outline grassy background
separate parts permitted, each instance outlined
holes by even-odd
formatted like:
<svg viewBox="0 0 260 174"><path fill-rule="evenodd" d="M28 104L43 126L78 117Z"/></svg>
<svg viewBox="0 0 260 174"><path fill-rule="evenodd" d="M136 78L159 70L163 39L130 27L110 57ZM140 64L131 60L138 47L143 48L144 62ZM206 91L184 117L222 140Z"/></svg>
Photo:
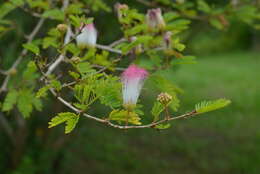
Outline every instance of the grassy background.
<svg viewBox="0 0 260 174"><path fill-rule="evenodd" d="M258 79L260 74L259 66L260 64L260 57L258 53L240 52L226 54L199 57L199 63L195 65L184 65L172 75L172 80L183 89L185 89L185 93L181 96L182 102L181 112L191 110L197 102L206 99L214 99L225 97L232 100L232 104L228 107L224 109L189 119L173 122L172 127L166 131L158 132L149 129L143 130L138 130L120 131L97 124L87 120L80 121L80 125L75 131L75 135L78 132L83 132L85 139L75 137L73 142L68 143L68 150L60 167L62 173L103 173L156 173L199 174L204 173L217 174L221 173L226 174L234 173L239 174L259 174L260 170L260 131L259 127L260 119L259 115L260 107L260 92L259 94L260 83ZM70 158L75 155L79 158Z"/></svg>

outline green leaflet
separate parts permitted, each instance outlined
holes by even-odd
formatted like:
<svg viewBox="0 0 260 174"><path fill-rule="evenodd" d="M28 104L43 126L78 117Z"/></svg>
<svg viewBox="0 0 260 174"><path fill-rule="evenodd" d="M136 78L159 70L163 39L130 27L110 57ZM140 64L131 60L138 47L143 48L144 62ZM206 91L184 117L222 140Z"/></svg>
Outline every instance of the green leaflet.
<svg viewBox="0 0 260 174"><path fill-rule="evenodd" d="M70 71L68 72L70 76L74 78L76 80L77 80L81 77L80 76L77 72Z"/></svg>
<svg viewBox="0 0 260 174"><path fill-rule="evenodd" d="M259 18L259 16L258 11L256 6L246 5L244 6L243 6L237 9L236 14L237 17L242 21L248 24L253 24L255 19Z"/></svg>
<svg viewBox="0 0 260 174"><path fill-rule="evenodd" d="M23 0L10 0L10 1L5 3L1 2L3 3L0 8L0 19L6 16L6 15L17 7L22 5L26 2Z"/></svg>
<svg viewBox="0 0 260 174"><path fill-rule="evenodd" d="M39 9L40 8L46 10L49 8L50 8L50 2L49 2L45 0L26 0L30 7L33 8L38 8Z"/></svg>
<svg viewBox="0 0 260 174"><path fill-rule="evenodd" d="M214 27L220 30L224 29L224 27L220 20L216 18L213 18L209 20L209 23Z"/></svg>
<svg viewBox="0 0 260 174"><path fill-rule="evenodd" d="M156 101L153 106L152 110L151 111L152 116L153 114L154 120L155 121L157 121L159 118L160 113L163 112L163 111L165 108L160 102Z"/></svg>
<svg viewBox="0 0 260 174"><path fill-rule="evenodd" d="M46 97L47 96L47 92L50 88L54 88L56 91L60 91L62 89L62 85L61 82L60 82L57 80L54 79L50 81L50 84L49 84L45 86L44 86L38 90L36 94L36 98Z"/></svg>
<svg viewBox="0 0 260 174"><path fill-rule="evenodd" d="M18 109L22 114L25 118L28 118L32 112L34 108L39 111L42 109L42 105L41 100L40 100L34 96L36 95L29 89L22 89L19 91L19 95L17 101L17 105Z"/></svg>
<svg viewBox="0 0 260 174"><path fill-rule="evenodd" d="M81 103L88 104L91 100L91 94L93 91L93 86L91 85L75 85L74 89L75 93L75 95L74 95L77 100Z"/></svg>
<svg viewBox="0 0 260 174"><path fill-rule="evenodd" d="M17 91L13 90L12 90L9 92L8 93L5 99L2 107L2 111L9 111L13 108L17 101L18 93Z"/></svg>
<svg viewBox="0 0 260 174"><path fill-rule="evenodd" d="M171 65L187 64L196 64L197 62L196 63L196 58L193 56L185 56L177 59L173 59L171 62Z"/></svg>
<svg viewBox="0 0 260 174"><path fill-rule="evenodd" d="M122 105L121 96L121 84L118 77L109 76L105 79L103 79L99 80L96 86L96 92L99 97L100 103L106 105L112 108L116 108Z"/></svg>
<svg viewBox="0 0 260 174"><path fill-rule="evenodd" d="M43 49L46 49L50 47L57 48L59 47L59 39L62 35L60 31L56 28L58 27L53 28L49 29L48 34L48 36L44 37L41 44L42 44Z"/></svg>
<svg viewBox="0 0 260 174"><path fill-rule="evenodd" d="M126 35L126 36L130 36L138 34L142 32L148 31L147 30L147 25L143 24L139 25L138 25L129 29L125 31L124 31Z"/></svg>
<svg viewBox="0 0 260 174"><path fill-rule="evenodd" d="M58 46L57 39L54 37L45 37L43 40L42 45L43 49L45 49L51 46L55 48L59 47Z"/></svg>
<svg viewBox="0 0 260 174"><path fill-rule="evenodd" d="M84 0L85 3L94 11L103 10L107 12L111 12L111 8L101 0L94 0L88 1L90 0Z"/></svg>
<svg viewBox="0 0 260 174"><path fill-rule="evenodd" d="M64 122L66 122L65 130L65 134L67 134L71 132L75 127L78 122L79 118L79 115L73 114L75 113L67 112L62 112L64 113L59 113L57 116L53 117L49 123L49 128L51 128L60 124Z"/></svg>
<svg viewBox="0 0 260 174"><path fill-rule="evenodd" d="M30 93L23 91L22 92L21 91L17 102L17 106L19 110L25 118L28 118L30 115L33 109L33 106L31 101L32 97Z"/></svg>
<svg viewBox="0 0 260 174"><path fill-rule="evenodd" d="M32 112L34 107L37 111L41 111L42 107L42 105L41 100L38 99L33 92L29 89L20 89L19 91L11 90L7 95L3 104L2 111L11 111L9 110L13 109L14 105L17 104L18 109L22 114L25 118L28 118Z"/></svg>
<svg viewBox="0 0 260 174"><path fill-rule="evenodd" d="M62 89L62 85L60 81L53 79L52 81L51 79L50 86L53 87L55 90L60 91Z"/></svg>
<svg viewBox="0 0 260 174"><path fill-rule="evenodd" d="M171 22L169 22L169 23L166 27L166 29L174 32L178 32L183 30L188 29L188 25L192 22L190 20L184 19L178 19L176 20L175 20Z"/></svg>
<svg viewBox="0 0 260 174"><path fill-rule="evenodd" d="M161 130L170 128L171 124L169 123L165 123L167 124L159 124L155 126L155 128Z"/></svg>
<svg viewBox="0 0 260 174"><path fill-rule="evenodd" d="M39 47L35 44L31 43L28 43L21 45L26 49L32 52L37 55L39 55L40 51Z"/></svg>
<svg viewBox="0 0 260 174"><path fill-rule="evenodd" d="M65 11L67 12L65 13L72 14L82 14L83 12L84 4L80 3L81 2L75 3L76 2L69 4L69 5Z"/></svg>
<svg viewBox="0 0 260 174"><path fill-rule="evenodd" d="M66 50L73 54L73 56L78 56L80 53L81 52L78 46L75 45L77 44L71 43L70 43L65 46L65 50Z"/></svg>
<svg viewBox="0 0 260 174"><path fill-rule="evenodd" d="M81 84L75 85L74 89L75 97L79 102L80 103L74 103L75 106L81 109L86 108L91 104L98 99L100 100L101 104L103 104L110 107L111 108L116 108L120 106L121 106L121 84L118 78L118 77L109 76L105 76L101 78L96 78L99 76L93 75L91 76L90 76L86 79ZM86 107L83 106L85 105Z"/></svg>
<svg viewBox="0 0 260 174"><path fill-rule="evenodd" d="M37 75L37 68L34 62L32 61L30 61L27 65L27 69L25 69L25 71L23 73L23 78L28 81L32 81L36 79L39 75L38 73Z"/></svg>
<svg viewBox="0 0 260 174"><path fill-rule="evenodd" d="M175 12L167 12L163 14L164 19L167 23L168 22L180 17L180 14L179 14Z"/></svg>
<svg viewBox="0 0 260 174"><path fill-rule="evenodd" d="M120 13L122 13L124 17L120 18L119 21L119 22L123 24L127 24L127 25L132 23L135 24L136 24L138 20L138 22L144 21L145 18L143 14L138 13L136 9L124 9L120 11L122 12Z"/></svg>
<svg viewBox="0 0 260 174"><path fill-rule="evenodd" d="M211 11L211 9L209 5L203 0L197 0L198 10L200 10L206 13L210 13Z"/></svg>
<svg viewBox="0 0 260 174"><path fill-rule="evenodd" d="M121 121L131 123L135 125L141 125L141 121L140 123L141 118L134 112L130 112L125 110L121 110L117 109L118 110L114 110L110 113L109 118L111 120L117 121L119 122L123 122Z"/></svg>
<svg viewBox="0 0 260 174"><path fill-rule="evenodd" d="M87 18L80 16L82 17L80 17L76 15L70 15L69 18L71 21L72 25L73 25L78 28L79 27L80 27L82 22L85 24L89 24L93 22L94 18Z"/></svg>
<svg viewBox="0 0 260 174"><path fill-rule="evenodd" d="M211 101L204 101L197 104L196 103L195 109L197 113L203 113L219 109L224 107L230 104L231 102L230 100L224 99L217 99L219 100Z"/></svg>
<svg viewBox="0 0 260 174"><path fill-rule="evenodd" d="M57 20L63 21L65 17L65 15L63 11L59 9L49 9L51 10L46 10L43 14L42 16L46 18L51 18Z"/></svg>
<svg viewBox="0 0 260 174"><path fill-rule="evenodd" d="M81 62L80 64L79 62L76 66L77 70L79 71L83 78L89 75L90 75L90 74L95 72L94 68L93 70L92 68L90 64L91 63L85 62Z"/></svg>

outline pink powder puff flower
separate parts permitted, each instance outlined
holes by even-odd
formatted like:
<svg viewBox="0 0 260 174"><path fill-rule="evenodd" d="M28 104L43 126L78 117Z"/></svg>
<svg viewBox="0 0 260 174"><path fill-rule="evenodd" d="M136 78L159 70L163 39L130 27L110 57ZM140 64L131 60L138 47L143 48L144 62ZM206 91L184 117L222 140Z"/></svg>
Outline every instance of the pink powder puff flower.
<svg viewBox="0 0 260 174"><path fill-rule="evenodd" d="M146 21L149 27L149 29L154 29L158 28L159 29L163 29L165 26L165 22L162 16L162 13L160 8L156 8L158 9L151 9L147 11L146 17Z"/></svg>
<svg viewBox="0 0 260 174"><path fill-rule="evenodd" d="M96 31L95 27L93 23L89 24L84 24L80 27L80 31L81 33L76 37L77 45L81 47L84 47L89 46L94 47L96 45L97 37L97 29Z"/></svg>
<svg viewBox="0 0 260 174"><path fill-rule="evenodd" d="M132 64L122 73L121 80L122 82L123 104L126 109L133 108L136 104L142 88L143 86L144 81L148 75L148 72L144 69Z"/></svg>

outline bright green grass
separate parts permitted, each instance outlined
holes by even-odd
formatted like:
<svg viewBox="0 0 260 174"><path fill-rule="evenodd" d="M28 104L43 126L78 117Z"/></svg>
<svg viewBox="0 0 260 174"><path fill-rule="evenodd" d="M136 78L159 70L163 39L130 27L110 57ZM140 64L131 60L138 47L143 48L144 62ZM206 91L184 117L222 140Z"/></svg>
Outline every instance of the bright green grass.
<svg viewBox="0 0 260 174"><path fill-rule="evenodd" d="M84 132L85 139L80 138L71 145L72 150L71 155L76 153L80 158L77 160L70 158L70 154L65 155L64 170L70 173L85 173L86 170L90 173L112 173L117 174L130 173L182 174L260 174L260 84L259 80L260 72L260 56L255 53L234 53L232 54L218 55L198 58L199 63L195 65L184 65L172 75L172 80L186 91L181 97L182 101L181 113L193 109L195 104L205 99L216 99L225 97L232 100L232 104L226 108L189 119L173 122L171 128L162 132L157 132L151 129L139 130L130 130L126 132L106 127L92 122L88 120L82 120L76 132Z"/></svg>

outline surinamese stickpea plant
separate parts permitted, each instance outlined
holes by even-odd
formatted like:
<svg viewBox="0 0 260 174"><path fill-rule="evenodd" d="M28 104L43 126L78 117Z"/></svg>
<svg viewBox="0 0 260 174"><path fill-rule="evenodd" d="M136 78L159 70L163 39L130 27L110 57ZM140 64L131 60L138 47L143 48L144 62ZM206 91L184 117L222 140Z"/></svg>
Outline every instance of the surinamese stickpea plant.
<svg viewBox="0 0 260 174"><path fill-rule="evenodd" d="M151 3L147 1L141 1L147 10L133 8L128 4L114 3L113 7L108 6L103 0L90 1L86 0L82 1L73 0L53 1L11 0L0 6L0 30L2 35L12 28L12 21L7 18L8 14L15 10L20 10L29 15L35 20L35 26L30 28L31 32L26 35L21 46L21 52L9 68L1 70L0 93L5 97L1 104L1 110L7 115L13 111L18 112L25 118L29 118L34 109L40 112L45 109L46 100L57 100L68 109L63 112L57 113L50 119L48 127L51 128L61 124L65 124L65 134L70 133L76 126L79 121L83 122L89 119L108 126L120 129L148 128L159 129L166 129L170 127L171 123L179 119L194 117L198 117L198 115L224 107L231 103L229 99L222 98L211 101L205 101L201 95L201 101L194 103L194 107L184 113L177 112L182 103L179 99L182 90L168 78L174 79L174 72L186 64L196 63L195 57L185 52L185 46L182 42L182 37L190 28L191 21L202 20L219 30L224 30L228 25L228 20L235 17L253 26L254 24L252 17L239 16L242 6L232 3L223 8L211 7L203 0L188 2L184 1L155 1ZM89 112L97 103L109 111L104 115L96 115ZM106 14L113 15L113 21L99 21L106 20ZM117 28L108 30L110 23L116 23ZM117 38L109 38L111 31L116 33ZM143 111L143 106L150 108L148 113ZM144 102L148 95L151 101Z"/></svg>

